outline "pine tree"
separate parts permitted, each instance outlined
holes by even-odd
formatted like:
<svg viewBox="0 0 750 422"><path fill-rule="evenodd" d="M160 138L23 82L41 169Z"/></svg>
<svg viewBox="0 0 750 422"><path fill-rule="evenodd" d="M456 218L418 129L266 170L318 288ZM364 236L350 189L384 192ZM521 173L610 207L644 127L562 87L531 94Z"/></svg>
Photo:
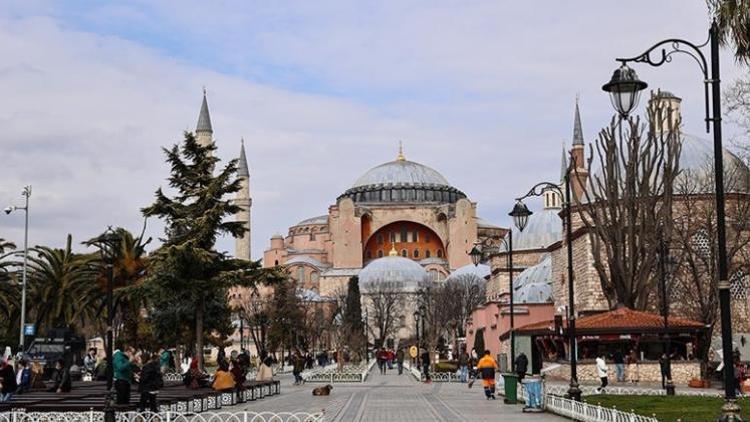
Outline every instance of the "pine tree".
<svg viewBox="0 0 750 422"><path fill-rule="evenodd" d="M287 280L277 283L274 289L273 299L270 314L270 323L268 333L268 337L269 345L272 350L281 350L283 363L283 353L285 348L290 350L298 346L300 334L304 328L303 320L304 316L302 311L300 302L296 294L296 286L293 280Z"/></svg>
<svg viewBox="0 0 750 422"><path fill-rule="evenodd" d="M174 317L188 313L193 315L189 320L193 324L196 355L202 361L204 330L224 329L230 313L227 303L226 288L238 284L253 284L261 274L258 270L259 264L230 259L226 255L215 250L215 242L220 235L242 236L246 230L242 222L224 220L241 209L228 198L241 189L240 182L236 177L237 162L233 159L214 176L214 170L219 162L214 153L216 149L214 143L204 146L199 144L192 133L186 132L182 144L164 150L172 170L168 181L175 194L171 197L160 188L156 192L156 202L142 210L145 216L155 216L164 220L166 237L161 247L153 254L146 285L156 307L172 303L180 312L168 312L164 309L158 309L162 313ZM206 326L206 315L209 305L214 320L220 326ZM186 323L185 319L179 318L176 323Z"/></svg>
<svg viewBox="0 0 750 422"><path fill-rule="evenodd" d="M346 306L343 317L343 323L345 328L346 338L346 343L350 350L357 354L364 350L366 340L362 315L361 298L357 275L349 279L347 289ZM361 358L365 359L366 355Z"/></svg>

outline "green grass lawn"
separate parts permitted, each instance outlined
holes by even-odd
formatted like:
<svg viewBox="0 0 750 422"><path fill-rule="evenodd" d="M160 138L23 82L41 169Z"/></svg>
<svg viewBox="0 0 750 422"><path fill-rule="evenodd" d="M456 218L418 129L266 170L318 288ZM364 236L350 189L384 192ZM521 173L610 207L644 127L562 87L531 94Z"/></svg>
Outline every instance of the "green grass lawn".
<svg viewBox="0 0 750 422"><path fill-rule="evenodd" d="M649 416L655 415L659 421L672 422L676 421L689 422L707 422L717 420L724 399L687 396L631 396L597 395L585 398L586 403L599 404L604 407L615 407L619 410L626 411L633 411L638 414ZM743 415L750 415L750 399L740 399L739 404L743 409Z"/></svg>

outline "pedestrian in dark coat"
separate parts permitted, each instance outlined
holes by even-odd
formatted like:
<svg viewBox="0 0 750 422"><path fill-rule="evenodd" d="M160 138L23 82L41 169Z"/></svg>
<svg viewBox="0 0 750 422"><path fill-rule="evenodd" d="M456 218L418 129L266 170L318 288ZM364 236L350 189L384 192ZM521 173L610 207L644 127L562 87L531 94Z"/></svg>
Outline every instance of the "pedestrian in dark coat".
<svg viewBox="0 0 750 422"><path fill-rule="evenodd" d="M0 402L9 402L17 389L16 375L12 365L10 363L6 357L0 364Z"/></svg>
<svg viewBox="0 0 750 422"><path fill-rule="evenodd" d="M70 392L72 383L71 382L70 372L69 368L65 364L64 359L59 359L56 364L56 370L53 379L54 383L52 387L47 392L65 393Z"/></svg>
<svg viewBox="0 0 750 422"><path fill-rule="evenodd" d="M157 404L157 396L158 392L163 386L163 379L160 366L159 356L155 354L153 355L144 354L142 358L146 363L141 370L140 375L140 379L139 390L140 394L139 411L143 412L148 407L150 411L155 412L159 411Z"/></svg>
<svg viewBox="0 0 750 422"><path fill-rule="evenodd" d="M528 366L528 359L524 352L522 352L516 357L515 364L515 371L517 375L520 382L525 376L527 372Z"/></svg>

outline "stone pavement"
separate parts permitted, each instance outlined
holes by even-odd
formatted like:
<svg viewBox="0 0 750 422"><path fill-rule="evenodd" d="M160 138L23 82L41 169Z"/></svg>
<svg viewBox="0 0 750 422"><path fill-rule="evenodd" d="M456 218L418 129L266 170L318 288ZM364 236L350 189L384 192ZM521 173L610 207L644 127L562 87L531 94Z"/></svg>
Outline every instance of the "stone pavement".
<svg viewBox="0 0 750 422"><path fill-rule="evenodd" d="M520 406L503 405L501 397L494 401L486 401L480 383L469 390L466 384L454 383L440 383L424 384L418 382L406 372L400 377L394 369L383 376L376 370L372 370L365 383L336 383L329 397L314 397L311 393L313 388L324 385L323 383L311 383L301 386L294 386L292 375L281 375L282 385L280 395L235 407L237 410L283 412L317 412L324 411L326 421L350 422L355 421L426 421L459 421L500 420L509 422L524 421L561 421L565 419L549 414L523 414Z"/></svg>

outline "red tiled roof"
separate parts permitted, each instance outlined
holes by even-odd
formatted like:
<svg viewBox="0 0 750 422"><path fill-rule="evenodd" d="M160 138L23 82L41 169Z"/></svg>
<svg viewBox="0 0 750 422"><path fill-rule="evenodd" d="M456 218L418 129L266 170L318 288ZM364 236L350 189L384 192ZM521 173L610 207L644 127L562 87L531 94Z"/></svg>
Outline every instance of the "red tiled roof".
<svg viewBox="0 0 750 422"><path fill-rule="evenodd" d="M612 311L581 317L576 320L576 333L585 335L592 332L601 333L605 332L620 333L638 333L646 331L661 331L664 326L663 316L657 314L624 308L620 308ZM515 333L536 335L554 332L554 320L546 320L533 323L517 328ZM704 329L705 325L699 322L677 317L668 317L668 323L669 331L695 331ZM567 320L563 319L563 327L567 329Z"/></svg>

